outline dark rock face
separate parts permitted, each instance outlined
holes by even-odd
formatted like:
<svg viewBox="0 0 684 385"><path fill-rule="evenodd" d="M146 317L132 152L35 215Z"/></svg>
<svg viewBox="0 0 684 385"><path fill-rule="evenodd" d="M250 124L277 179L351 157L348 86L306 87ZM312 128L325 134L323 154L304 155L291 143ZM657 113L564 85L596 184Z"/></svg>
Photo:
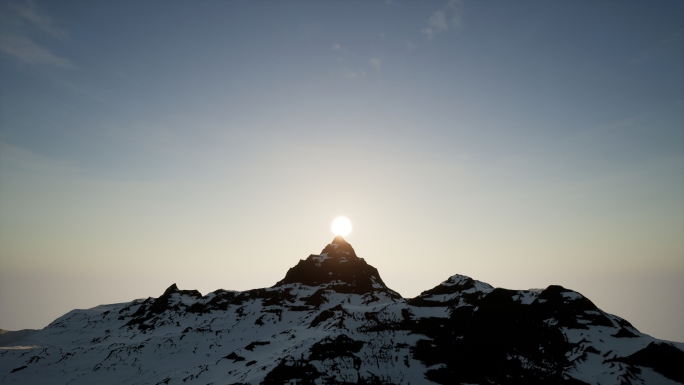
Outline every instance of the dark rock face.
<svg viewBox="0 0 684 385"><path fill-rule="evenodd" d="M381 279L378 270L367 263L364 259L357 257L355 252L351 245L340 236L336 236L332 243L326 246L319 255L311 255L305 260L300 260L296 266L289 269L284 279L278 282L274 287L297 283L309 286L328 284L331 289L339 293L356 294L366 294L376 291L391 292L395 297L400 298L400 296L388 288Z"/></svg>
<svg viewBox="0 0 684 385"><path fill-rule="evenodd" d="M333 384L566 384L684 384L684 344L660 341L641 333L627 321L604 312L579 293L553 284L543 290L506 290L457 274L414 298L405 299L384 285L376 269L357 256L350 244L338 237L318 255L312 255L289 270L285 278L272 287L239 292L218 290L205 296L194 290L180 290L174 283L160 297L70 312L18 344L31 345L27 350L0 349L0 383L140 384Z"/></svg>
<svg viewBox="0 0 684 385"><path fill-rule="evenodd" d="M263 385L279 385L293 382L304 385L314 385L317 378L321 376L316 367L302 360L295 360L293 357L289 356L282 359L278 365L266 375L264 379L261 383Z"/></svg>
<svg viewBox="0 0 684 385"><path fill-rule="evenodd" d="M132 319L127 323L127 326L137 326L139 329L144 330L155 327L154 323L147 322L155 317L168 311L175 311L186 310L179 298L185 296L195 299L203 298L200 292L196 290L179 290L175 283L165 290L165 292L159 298L155 299L148 298L138 309L133 315Z"/></svg>
<svg viewBox="0 0 684 385"><path fill-rule="evenodd" d="M442 384L461 383L505 383L512 377L526 384L554 384L567 383L563 377L564 368L569 364L565 355L572 347L557 327L549 325L543 321L552 317L552 311L547 311L535 303L523 307L514 299L517 292L503 289L494 289L475 302L475 306L465 306L453 308L449 317L441 321L438 327L429 328L423 331L430 339L418 341L413 350L414 355L429 366L436 364L443 364L442 368L430 370L426 373L427 379Z"/></svg>
<svg viewBox="0 0 684 385"><path fill-rule="evenodd" d="M627 357L618 360L635 366L639 366L651 368L657 372L672 380L682 383L684 383L684 352L676 347L672 344L660 342L650 342L646 348L642 349Z"/></svg>
<svg viewBox="0 0 684 385"><path fill-rule="evenodd" d="M340 357L350 357L353 359L356 370L360 367L361 361L354 353L358 353L364 345L364 341L356 341L343 334L341 334L334 338L327 337L313 345L310 350L311 354L309 358L312 360L317 360L334 359Z"/></svg>

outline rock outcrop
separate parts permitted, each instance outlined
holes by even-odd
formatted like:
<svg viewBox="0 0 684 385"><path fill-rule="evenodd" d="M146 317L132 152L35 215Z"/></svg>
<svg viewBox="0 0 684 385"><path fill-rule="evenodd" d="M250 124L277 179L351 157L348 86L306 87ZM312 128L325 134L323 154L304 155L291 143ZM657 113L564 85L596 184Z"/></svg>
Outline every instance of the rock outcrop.
<svg viewBox="0 0 684 385"><path fill-rule="evenodd" d="M179 290L174 283L160 297L69 312L43 329L11 343L21 346L0 348L0 382L22 384L349 384L683 384L684 344L659 340L641 333L627 321L602 311L581 294L557 285L541 290L505 290L457 274L417 297L405 299L385 285L376 269L358 257L347 241L337 236L321 253L300 261L274 287L242 291L217 290L204 296L193 290Z"/></svg>

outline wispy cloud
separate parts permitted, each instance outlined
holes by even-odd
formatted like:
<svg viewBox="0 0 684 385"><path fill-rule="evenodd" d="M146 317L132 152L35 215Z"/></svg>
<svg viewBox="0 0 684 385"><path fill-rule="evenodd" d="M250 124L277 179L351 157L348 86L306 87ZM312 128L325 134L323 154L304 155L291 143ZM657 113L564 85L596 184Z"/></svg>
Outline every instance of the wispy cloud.
<svg viewBox="0 0 684 385"><path fill-rule="evenodd" d="M26 1L12 5L20 17L30 22L34 27L51 36L60 40L64 40L68 38L68 34L64 29L57 27L50 16L44 13L36 7L34 2L31 0L26 0Z"/></svg>
<svg viewBox="0 0 684 385"><path fill-rule="evenodd" d="M75 65L68 59L58 56L43 46L37 43L36 39L41 36L62 41L68 39L68 33L63 29L55 25L53 19L36 6L32 0L27 0L11 4L4 10L8 13L4 16L19 22L7 24L0 32L0 52L10 56L23 63L35 66L46 66L66 70L76 69Z"/></svg>
<svg viewBox="0 0 684 385"><path fill-rule="evenodd" d="M463 10L463 5L461 0L450 0L444 7L443 9L436 11L429 17L427 26L422 29L421 33L427 36L428 39L432 39L437 35L451 29L454 30L461 28L462 24Z"/></svg>
<svg viewBox="0 0 684 385"><path fill-rule="evenodd" d="M362 78L366 76L366 72L363 68L359 68L359 69L355 71L348 68L344 68L342 72L343 72L344 76L349 79L357 79Z"/></svg>
<svg viewBox="0 0 684 385"><path fill-rule="evenodd" d="M349 50L345 47L336 42L332 44L332 49L336 51L341 51L339 52L347 53L348 51Z"/></svg>
<svg viewBox="0 0 684 385"><path fill-rule="evenodd" d="M414 51L416 50L418 46L413 42L409 40L406 40L406 49L408 49L410 51Z"/></svg>
<svg viewBox="0 0 684 385"><path fill-rule="evenodd" d="M122 72L121 71L117 71L116 74L119 78L129 83L134 84L138 84L138 82L134 81L134 80L127 76Z"/></svg>
<svg viewBox="0 0 684 385"><path fill-rule="evenodd" d="M374 69L376 73L380 73L381 68L382 64L382 60L379 58L371 58L369 61L370 64L373 69Z"/></svg>
<svg viewBox="0 0 684 385"><path fill-rule="evenodd" d="M361 67L355 70L348 67L340 67L338 68L333 68L329 69L329 75L335 78L344 78L350 80L362 79L366 77L366 71Z"/></svg>
<svg viewBox="0 0 684 385"><path fill-rule="evenodd" d="M0 35L0 51L13 57L25 63L33 65L49 65L63 69L77 69L70 60L56 56L48 50L41 47L28 38L24 36L9 34Z"/></svg>

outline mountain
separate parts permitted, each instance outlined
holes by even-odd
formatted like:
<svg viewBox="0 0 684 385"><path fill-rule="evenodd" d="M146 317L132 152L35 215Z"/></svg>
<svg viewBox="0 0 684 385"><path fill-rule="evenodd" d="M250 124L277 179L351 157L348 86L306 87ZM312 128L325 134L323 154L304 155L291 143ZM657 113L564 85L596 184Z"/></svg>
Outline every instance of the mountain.
<svg viewBox="0 0 684 385"><path fill-rule="evenodd" d="M16 331L12 331L0 329L0 347L9 345L38 331L34 329L25 329Z"/></svg>
<svg viewBox="0 0 684 385"><path fill-rule="evenodd" d="M0 383L9 384L432 384L684 384L684 344L655 339L638 331L628 321L602 311L581 294L557 285L541 290L506 290L457 274L414 298L406 299L386 286L376 269L357 256L351 245L338 236L320 253L299 261L274 287L242 291L218 290L203 296L196 290L180 290L174 283L160 297L71 311L38 331L0 349Z"/></svg>

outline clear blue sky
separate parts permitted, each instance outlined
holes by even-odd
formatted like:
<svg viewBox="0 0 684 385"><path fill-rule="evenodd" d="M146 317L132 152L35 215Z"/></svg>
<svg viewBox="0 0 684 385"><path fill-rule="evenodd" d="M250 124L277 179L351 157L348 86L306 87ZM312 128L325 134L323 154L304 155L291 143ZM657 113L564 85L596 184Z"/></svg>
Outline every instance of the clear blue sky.
<svg viewBox="0 0 684 385"><path fill-rule="evenodd" d="M523 289L560 284L583 293L603 309L632 321L637 328L656 337L684 341L684 92L684 3L680 1L396 1L348 2L226 2L0 1L0 328L39 328L71 309L160 295L171 283L205 293L219 288L240 290L273 285L301 258L319 251L333 238L328 226L337 215L347 215L355 227L348 239L359 255L378 268L387 285L409 298L458 272L500 287Z"/></svg>

